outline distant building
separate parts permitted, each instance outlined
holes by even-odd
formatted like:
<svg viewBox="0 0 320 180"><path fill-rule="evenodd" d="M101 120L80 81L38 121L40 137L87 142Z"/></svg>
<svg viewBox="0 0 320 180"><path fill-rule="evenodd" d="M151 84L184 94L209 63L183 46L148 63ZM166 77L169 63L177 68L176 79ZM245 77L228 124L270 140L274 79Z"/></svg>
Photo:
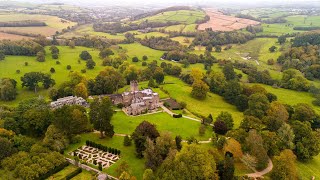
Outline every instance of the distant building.
<svg viewBox="0 0 320 180"><path fill-rule="evenodd" d="M117 94L109 95L110 98L115 105L122 104L123 106L123 110L129 115L139 115L145 113L146 113L152 110L156 110L159 106L160 99L158 93L154 93L151 89L146 89L139 91L138 82L136 81L131 81L130 84L130 92L125 92L121 94Z"/></svg>
<svg viewBox="0 0 320 180"><path fill-rule="evenodd" d="M74 105L87 106L88 104L85 99L81 98L83 97L71 96L67 96L69 97L60 98L56 101L54 101L50 103L50 107L53 109L57 109L63 107L61 106L70 105Z"/></svg>

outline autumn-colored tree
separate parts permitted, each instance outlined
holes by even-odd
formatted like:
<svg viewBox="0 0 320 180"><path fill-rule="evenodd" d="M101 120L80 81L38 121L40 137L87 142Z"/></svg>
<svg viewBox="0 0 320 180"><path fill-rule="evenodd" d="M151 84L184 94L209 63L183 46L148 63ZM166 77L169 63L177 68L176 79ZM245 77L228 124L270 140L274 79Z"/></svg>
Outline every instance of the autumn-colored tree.
<svg viewBox="0 0 320 180"><path fill-rule="evenodd" d="M209 91L209 87L206 83L201 80L195 80L192 85L192 90L191 95L196 98L199 99L205 99L208 91Z"/></svg>
<svg viewBox="0 0 320 180"><path fill-rule="evenodd" d="M281 180L290 179L299 179L298 176L298 172L296 166L296 157L292 151L287 149L283 151L282 151L279 156L275 156L273 160L273 169L270 176L273 179Z"/></svg>
<svg viewBox="0 0 320 180"><path fill-rule="evenodd" d="M85 99L87 99L88 95L88 92L86 87L84 83L79 83L79 84L75 86L74 93L76 96L81 97Z"/></svg>

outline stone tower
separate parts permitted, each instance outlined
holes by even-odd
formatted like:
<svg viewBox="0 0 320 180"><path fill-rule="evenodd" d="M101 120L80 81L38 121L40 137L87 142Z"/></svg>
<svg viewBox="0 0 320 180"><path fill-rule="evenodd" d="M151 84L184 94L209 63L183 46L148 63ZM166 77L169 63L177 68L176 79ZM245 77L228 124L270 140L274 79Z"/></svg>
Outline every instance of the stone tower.
<svg viewBox="0 0 320 180"><path fill-rule="evenodd" d="M134 81L131 81L130 84L130 88L131 92L139 91L138 83L135 79Z"/></svg>

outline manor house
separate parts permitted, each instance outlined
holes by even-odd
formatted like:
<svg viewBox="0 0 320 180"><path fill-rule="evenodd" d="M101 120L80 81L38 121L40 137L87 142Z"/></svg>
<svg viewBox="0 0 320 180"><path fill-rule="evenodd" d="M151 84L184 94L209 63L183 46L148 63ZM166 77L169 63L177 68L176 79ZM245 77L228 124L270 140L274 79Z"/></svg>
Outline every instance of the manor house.
<svg viewBox="0 0 320 180"><path fill-rule="evenodd" d="M50 107L53 109L55 109L60 108L65 105L74 105L87 106L88 104L85 99L81 98L83 97L71 96L69 96L67 97L57 99L57 101L54 101L50 103Z"/></svg>
<svg viewBox="0 0 320 180"><path fill-rule="evenodd" d="M109 96L112 101L114 105L122 104L123 106L123 110L129 115L138 115L149 112L153 110L156 110L159 106L160 99L158 93L155 93L150 89L139 90L138 83L137 81L131 81L130 84L130 92L125 92L121 94L114 94Z"/></svg>

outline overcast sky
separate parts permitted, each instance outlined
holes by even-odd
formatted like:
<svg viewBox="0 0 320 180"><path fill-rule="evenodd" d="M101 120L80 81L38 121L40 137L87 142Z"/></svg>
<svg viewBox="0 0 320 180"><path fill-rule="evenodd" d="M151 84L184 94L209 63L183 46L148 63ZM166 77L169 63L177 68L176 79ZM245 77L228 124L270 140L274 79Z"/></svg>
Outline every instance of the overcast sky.
<svg viewBox="0 0 320 180"><path fill-rule="evenodd" d="M98 6L121 5L125 5L129 6L134 5L151 5L155 6L158 4L161 6L168 5L166 6L179 5L206 5L214 7L216 5L232 5L230 6L244 5L257 6L259 7L269 5L280 5L278 4L285 5L295 4L297 3L307 5L314 4L320 6L320 0L15 0L18 1L44 3L61 2L69 4L84 5ZM1 1L8 1L6 0L0 0Z"/></svg>

